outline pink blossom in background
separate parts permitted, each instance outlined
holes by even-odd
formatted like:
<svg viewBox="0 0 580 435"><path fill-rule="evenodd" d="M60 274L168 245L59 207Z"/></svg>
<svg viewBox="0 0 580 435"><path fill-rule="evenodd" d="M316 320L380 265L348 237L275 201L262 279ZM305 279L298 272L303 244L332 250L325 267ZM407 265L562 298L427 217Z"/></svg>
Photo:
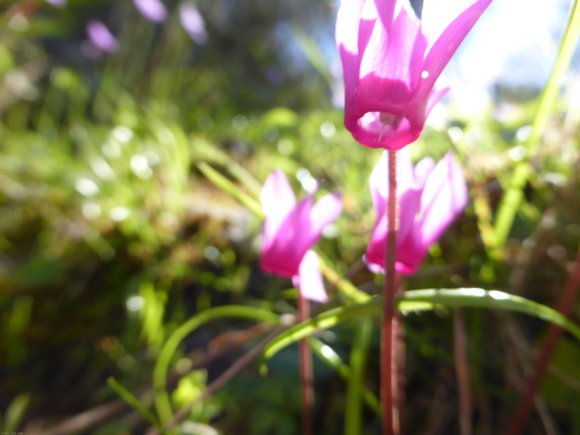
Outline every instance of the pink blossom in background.
<svg viewBox="0 0 580 435"><path fill-rule="evenodd" d="M342 210L341 196L336 193L325 195L314 204L313 193L297 203L294 193L285 175L280 171L275 171L269 175L261 191L261 202L265 217L262 252L260 260L260 268L272 274L292 279L294 284L305 298L323 303L327 298L316 254L310 249L320 237L324 228L338 217Z"/></svg>
<svg viewBox="0 0 580 435"><path fill-rule="evenodd" d="M103 52L112 53L118 50L118 41L111 33L104 23L97 20L92 20L86 25L86 30L89 40L94 47Z"/></svg>
<svg viewBox="0 0 580 435"><path fill-rule="evenodd" d="M162 22L166 20L167 16L167 10L163 3L159 0L133 0L133 2L138 11L148 20L154 22Z"/></svg>
<svg viewBox="0 0 580 435"><path fill-rule="evenodd" d="M336 27L336 38L342 62L345 87L345 126L361 144L369 147L397 150L414 141L419 137L429 112L448 89L435 89L435 82L458 47L492 0L424 0L422 20L418 19L407 0L342 0L338 13ZM446 15L445 26L441 27L441 13Z"/></svg>
<svg viewBox="0 0 580 435"><path fill-rule="evenodd" d="M407 152L402 150L398 155L397 168L398 176L397 194L399 205L399 229L397 235L397 249L396 268L399 273L412 274L419 266L432 244L436 243L443 233L463 211L467 203L467 189L465 179L461 168L450 152L436 165L431 158L422 159L414 168ZM374 272L384 272L385 258L385 248L388 224L385 214L388 200L387 181L387 161L385 153L373 170L370 180L370 184L374 208L377 220L365 257L368 266Z"/></svg>
<svg viewBox="0 0 580 435"><path fill-rule="evenodd" d="M47 0L45 1L53 6L58 7L64 7L66 3L66 0Z"/></svg>
<svg viewBox="0 0 580 435"><path fill-rule="evenodd" d="M189 1L185 1L179 4L179 16L182 27L186 30L192 40L198 44L202 45L207 42L208 37L203 17L193 2Z"/></svg>

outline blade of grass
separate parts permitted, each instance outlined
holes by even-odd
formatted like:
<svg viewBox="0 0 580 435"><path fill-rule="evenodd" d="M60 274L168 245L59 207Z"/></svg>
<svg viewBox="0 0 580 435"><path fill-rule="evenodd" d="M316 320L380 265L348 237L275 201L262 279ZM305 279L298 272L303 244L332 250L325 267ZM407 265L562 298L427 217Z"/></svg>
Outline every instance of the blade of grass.
<svg viewBox="0 0 580 435"><path fill-rule="evenodd" d="M231 305L208 309L194 316L187 321L174 331L165 343L156 362L153 374L154 400L161 424L169 421L173 416L169 396L166 390L167 375L170 363L182 340L186 338L189 334L199 327L213 319L220 318L242 318L251 320L264 322L276 325L280 325L280 320L279 316L269 311L253 307Z"/></svg>
<svg viewBox="0 0 580 435"><path fill-rule="evenodd" d="M532 129L529 137L525 145L526 157L519 162L515 168L499 207L494 229L494 241L498 249L504 245L523 197L523 189L529 178L532 171L529 160L538 144L541 134L544 130L557 99L559 90L565 74L569 67L580 33L580 0L575 0L570 13L568 22L560 45L556 62L547 83L542 92L532 124Z"/></svg>
<svg viewBox="0 0 580 435"><path fill-rule="evenodd" d="M352 375L351 367L343 362L338 354L329 346L312 336L308 337L308 339L311 348L318 358L330 367L337 371L340 376L348 382ZM365 402L376 414L380 416L380 403L376 395L366 388L363 387L360 393Z"/></svg>
<svg viewBox="0 0 580 435"><path fill-rule="evenodd" d="M580 342L580 328L555 310L547 306L497 290L488 291L480 288L461 288L459 289L430 289L407 291L398 298L397 303L398 309L403 312L411 312L430 311L442 306L453 307L464 307L497 309L518 312L534 316L558 325L570 332ZM328 329L346 320L380 315L382 306L382 298L374 297L365 303L331 309L320 314L305 322L292 326L282 333L267 346L264 352L263 363L269 359L283 348L311 334L318 329Z"/></svg>
<svg viewBox="0 0 580 435"><path fill-rule="evenodd" d="M351 374L349 378L346 402L347 400L345 419L345 435L358 435L363 433L362 421L361 410L362 412L361 399L363 398L364 384L364 376L368 351L372 330L372 321L368 318L364 318L361 322L357 329L354 341L352 345L350 361Z"/></svg>
<svg viewBox="0 0 580 435"><path fill-rule="evenodd" d="M260 204L255 199L239 188L236 184L229 180L206 163L199 163L197 166L200 171L214 184L225 192L231 195L255 214L263 219L264 217Z"/></svg>
<svg viewBox="0 0 580 435"><path fill-rule="evenodd" d="M157 425L158 421L152 413L145 407L141 401L112 377L107 379L107 383L109 386L120 398L144 417L144 419L152 425Z"/></svg>

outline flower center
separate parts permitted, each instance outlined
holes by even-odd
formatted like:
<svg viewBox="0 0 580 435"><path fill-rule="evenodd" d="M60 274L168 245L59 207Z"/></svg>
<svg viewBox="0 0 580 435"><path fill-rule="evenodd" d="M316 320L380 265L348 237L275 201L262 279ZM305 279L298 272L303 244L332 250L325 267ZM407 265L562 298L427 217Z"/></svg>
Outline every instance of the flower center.
<svg viewBox="0 0 580 435"><path fill-rule="evenodd" d="M403 118L401 116L393 115L394 114L380 112L379 115L379 120L384 126L392 129L395 130L399 127Z"/></svg>

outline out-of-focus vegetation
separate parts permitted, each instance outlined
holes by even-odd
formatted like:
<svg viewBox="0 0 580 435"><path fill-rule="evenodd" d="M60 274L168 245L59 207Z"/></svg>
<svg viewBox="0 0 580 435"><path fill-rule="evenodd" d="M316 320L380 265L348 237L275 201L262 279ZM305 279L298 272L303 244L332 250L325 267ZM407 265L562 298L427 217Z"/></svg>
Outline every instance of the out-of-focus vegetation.
<svg viewBox="0 0 580 435"><path fill-rule="evenodd" d="M238 304L278 314L294 314L296 299L289 282L266 275L257 267L261 222L248 209L209 180L199 168L207 163L255 199L268 172L280 167L303 187L318 179L322 191L342 191L345 212L318 246L331 266L363 290L377 294L380 282L360 262L374 223L367 178L380 153L358 146L342 126L342 111L331 104L338 84L327 61L336 4L320 1L197 1L209 36L205 44L193 43L179 24L176 2L167 2L170 14L165 23L154 24L141 17L131 2L72 0L62 9L42 1L0 2L0 394L1 430L40 433L142 433L158 418L154 370L167 339L192 316L221 305ZM488 238L498 204L516 164L525 157L524 147L537 102L537 92L520 93L507 89L467 119L452 100L432 115L433 122L412 149L413 155L439 158L451 147L463 164L470 186L470 207L433 250L419 272L405 281L405 288L480 287L503 290L554 307L573 264L580 241L579 154L580 110L571 93L563 92L531 159L532 170L507 243L498 247ZM465 310L476 434L492 434L507 421L522 392L546 324L536 319L497 311ZM268 363L268 376L261 376L255 363L203 401L193 403L181 428L182 433L206 433L291 434L300 432L296 348L288 347ZM457 389L454 370L451 310L405 316L406 350L404 420L408 433L457 433ZM266 322L224 318L208 322L185 337L169 360L168 397L174 410L183 408L274 328ZM553 357L527 433L576 433L580 427L580 347L571 337L564 335ZM331 366L315 359L316 433L334 434L343 432L346 383ZM102 19L119 39L118 53L88 57L84 25L92 18ZM317 336L347 363L357 324L354 320ZM378 330L373 329L364 386L378 395ZM364 409L365 433L378 433L380 421L371 406ZM90 426L75 426L74 417L83 414ZM341 300L335 288L330 288L331 306ZM139 402L140 413L118 396Z"/></svg>

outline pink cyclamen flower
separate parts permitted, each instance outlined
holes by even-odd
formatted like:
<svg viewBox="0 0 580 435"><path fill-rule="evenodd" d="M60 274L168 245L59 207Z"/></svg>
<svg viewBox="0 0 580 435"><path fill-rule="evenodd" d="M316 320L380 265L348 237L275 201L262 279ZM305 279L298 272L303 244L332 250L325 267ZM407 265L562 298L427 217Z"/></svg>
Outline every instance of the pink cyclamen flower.
<svg viewBox="0 0 580 435"><path fill-rule="evenodd" d="M342 0L336 22L336 38L342 62L345 87L345 126L361 144L369 147L397 150L414 141L419 137L429 112L448 89L434 89L435 82L458 47L492 0L424 0L421 22L415 15L407 0ZM444 29L440 24L442 15L446 16Z"/></svg>
<svg viewBox="0 0 580 435"><path fill-rule="evenodd" d="M432 244L438 241L443 233L465 208L467 203L467 191L466 182L461 168L450 152L436 165L431 158L422 159L414 168L406 151L398 152L397 171L398 182L397 193L399 204L399 227L397 235L397 247L396 268L399 273L412 274L419 266ZM388 223L385 213L388 199L387 182L387 162L385 153L373 170L370 180L372 197L377 220L365 257L368 266L374 272L384 272L385 262L385 247Z"/></svg>
<svg viewBox="0 0 580 435"><path fill-rule="evenodd" d="M105 24L97 20L92 20L87 24L86 29L87 35L92 45L100 51L108 53L115 53L118 49L118 42L106 26Z"/></svg>
<svg viewBox="0 0 580 435"><path fill-rule="evenodd" d="M138 11L148 20L154 22L163 22L167 17L167 12L166 8L163 3L159 0L133 0L133 2Z"/></svg>
<svg viewBox="0 0 580 435"><path fill-rule="evenodd" d="M265 217L263 248L260 261L261 268L270 273L292 279L294 284L305 298L324 303L327 299L316 254L310 249L320 237L324 228L338 217L342 210L341 196L337 193L327 194L314 203L313 193L297 203L294 193L285 175L280 171L275 171L269 175L261 191L261 202Z"/></svg>
<svg viewBox="0 0 580 435"><path fill-rule="evenodd" d="M194 42L201 45L206 44L208 37L204 20L196 6L192 1L185 1L179 4L179 15L181 24Z"/></svg>

